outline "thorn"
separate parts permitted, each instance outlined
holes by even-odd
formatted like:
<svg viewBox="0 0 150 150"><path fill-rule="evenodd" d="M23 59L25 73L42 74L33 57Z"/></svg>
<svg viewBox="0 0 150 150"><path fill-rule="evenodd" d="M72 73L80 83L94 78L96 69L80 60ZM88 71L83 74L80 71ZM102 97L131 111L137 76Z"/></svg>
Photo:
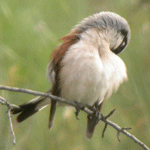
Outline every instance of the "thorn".
<svg viewBox="0 0 150 150"><path fill-rule="evenodd" d="M125 130L129 130L133 128L123 127L125 128L121 128L121 131L118 131L117 136L119 142L121 142L120 137L120 133Z"/></svg>
<svg viewBox="0 0 150 150"><path fill-rule="evenodd" d="M122 128L122 130L131 130L133 128L129 127L126 127Z"/></svg>
<svg viewBox="0 0 150 150"><path fill-rule="evenodd" d="M120 137L120 131L118 131L117 136L118 141L121 142Z"/></svg>
<svg viewBox="0 0 150 150"><path fill-rule="evenodd" d="M102 133L102 138L104 138L104 134L107 128L107 124L108 125L106 122Z"/></svg>
<svg viewBox="0 0 150 150"><path fill-rule="evenodd" d="M104 120L104 121L108 118L114 113L116 109L113 109L108 115L104 116L102 115L104 114L100 114L100 120ZM105 125L102 133L102 138L104 138L105 130L106 132L107 126L108 125L105 121ZM120 139L119 138L119 140L120 140Z"/></svg>
<svg viewBox="0 0 150 150"><path fill-rule="evenodd" d="M116 110L117 109L113 109L106 117L105 115L105 119L109 118Z"/></svg>

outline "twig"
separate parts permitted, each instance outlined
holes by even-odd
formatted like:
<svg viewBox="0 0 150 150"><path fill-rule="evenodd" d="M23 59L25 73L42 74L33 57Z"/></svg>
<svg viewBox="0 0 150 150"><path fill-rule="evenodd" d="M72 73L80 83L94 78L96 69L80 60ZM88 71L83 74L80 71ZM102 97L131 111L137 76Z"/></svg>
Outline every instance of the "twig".
<svg viewBox="0 0 150 150"><path fill-rule="evenodd" d="M108 119L115 111L115 109L113 109L107 116L103 116L101 113L101 117L100 120L103 120L101 121ZM102 138L104 138L105 130L106 132L107 126L108 124L106 122L102 133Z"/></svg>
<svg viewBox="0 0 150 150"><path fill-rule="evenodd" d="M11 133L13 137L13 144L15 145L16 144L16 140L14 131L11 117L11 113L10 112L12 107L14 107L16 106L11 104L2 97L0 95L0 103L7 106L8 108L7 114L8 116L10 128Z"/></svg>
<svg viewBox="0 0 150 150"><path fill-rule="evenodd" d="M107 125L106 122L102 133L102 138L104 138L105 131L106 131L108 123Z"/></svg>
<svg viewBox="0 0 150 150"><path fill-rule="evenodd" d="M31 90L19 88L4 86L0 85L0 90L5 90L17 92L25 93L38 96L48 97L52 99L68 105L72 106L76 108L78 107L76 103L68 101L66 101L62 98L55 96L51 95L51 94L39 92ZM148 150L150 149L143 143L133 135L126 131L129 128L122 128L116 124L108 120L107 118L111 116L115 110L112 111L106 116L105 117L101 114L100 120L104 122L105 123L105 127L103 131L103 137L107 126L109 125L115 129L116 129L118 133L118 138L121 132L122 133L127 136L142 147L143 149ZM82 108L84 109L80 109L89 115L92 114L92 111L91 111L85 107ZM6 104L7 103L3 101L4 100L0 101L2 104L7 105L8 103ZM10 104L9 106L14 107L18 107L15 105ZM11 129L13 131L12 124L9 126L12 126ZM11 118L9 121L12 123ZM12 131L13 135L14 135L14 131L13 133ZM9 113L10 115L10 110ZM120 138L119 139L120 141Z"/></svg>
<svg viewBox="0 0 150 150"><path fill-rule="evenodd" d="M116 131L122 133L127 136L131 139L136 143L140 145L143 149L148 150L150 150L147 146L133 135L128 132L127 131L123 129L118 125L113 122L110 121L106 119L107 120L103 119L105 120L101 120L103 121L108 125L109 125L115 129L118 130Z"/></svg>
<svg viewBox="0 0 150 150"><path fill-rule="evenodd" d="M121 142L120 137L120 133L122 132L118 131L117 136L119 142ZM124 127L124 128L121 129L123 130L129 130L133 128Z"/></svg>

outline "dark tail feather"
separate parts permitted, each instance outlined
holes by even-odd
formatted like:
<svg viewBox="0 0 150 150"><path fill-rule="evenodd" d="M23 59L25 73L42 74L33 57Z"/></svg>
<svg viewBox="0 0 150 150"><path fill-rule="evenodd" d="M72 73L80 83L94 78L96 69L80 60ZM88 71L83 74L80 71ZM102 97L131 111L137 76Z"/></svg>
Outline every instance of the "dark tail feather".
<svg viewBox="0 0 150 150"><path fill-rule="evenodd" d="M92 137L96 126L99 121L99 120L95 114L94 112L92 115L88 115L87 119L87 123L86 134L87 139L89 139L89 141Z"/></svg>
<svg viewBox="0 0 150 150"><path fill-rule="evenodd" d="M51 106L49 120L49 128L51 129L52 128L55 115L56 107L56 103L58 102L51 100Z"/></svg>
<svg viewBox="0 0 150 150"><path fill-rule="evenodd" d="M44 101L47 99L44 97L39 97L34 100L30 101L27 103L23 104L18 107L15 107L11 109L11 113L14 114L18 114L17 118L17 122L21 122L23 121L37 112L43 107L48 104L45 104L49 102L47 100L44 104Z"/></svg>
<svg viewBox="0 0 150 150"><path fill-rule="evenodd" d="M87 121L86 136L89 141L92 137L95 130L95 128L99 121L99 114L102 108L102 106L103 102L99 105L98 106L96 102L94 106L96 109L96 110L93 114L89 115L88 114Z"/></svg>

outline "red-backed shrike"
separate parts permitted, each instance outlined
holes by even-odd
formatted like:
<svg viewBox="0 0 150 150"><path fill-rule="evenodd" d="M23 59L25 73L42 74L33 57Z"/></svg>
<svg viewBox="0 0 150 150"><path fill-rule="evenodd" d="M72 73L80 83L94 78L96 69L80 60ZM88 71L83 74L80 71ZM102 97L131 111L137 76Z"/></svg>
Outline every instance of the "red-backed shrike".
<svg viewBox="0 0 150 150"><path fill-rule="evenodd" d="M128 24L126 20L120 16L114 13L110 12L101 12L89 17L84 19L81 23L77 25L72 29L70 33L60 39L64 42L61 44L53 51L51 59L47 69L48 75L52 83L52 87L51 94L61 97L68 101L75 101L83 104L84 105L90 105L94 107L97 111L101 111L103 101L111 96L112 92L117 90L119 86L123 81L127 80L127 74L126 67L124 63L121 58L117 56L120 52L124 50L128 43L130 38L130 29ZM13 108L11 112L14 114L20 113L19 114L16 121L20 122L37 112L45 106L50 104L50 100L42 97L39 97L32 100L25 104L20 105L18 108ZM93 116L88 116L86 135L89 140L92 137L96 123ZM49 127L51 128L53 123L56 107L56 101L52 100L51 99L50 122Z"/></svg>

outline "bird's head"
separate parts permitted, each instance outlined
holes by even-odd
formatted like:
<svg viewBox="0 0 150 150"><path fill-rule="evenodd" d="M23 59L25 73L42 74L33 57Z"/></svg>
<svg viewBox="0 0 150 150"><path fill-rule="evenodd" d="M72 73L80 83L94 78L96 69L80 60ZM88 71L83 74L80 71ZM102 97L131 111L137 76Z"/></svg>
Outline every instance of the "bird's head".
<svg viewBox="0 0 150 150"><path fill-rule="evenodd" d="M118 54L124 50L128 44L130 39L130 28L127 21L123 18L117 14L110 12L99 12L101 13L94 14L94 15L84 19L80 24L76 25L74 29L71 31L76 32L80 32L81 34L85 32L89 29L93 29L99 34L100 38L105 40L109 45L109 49L116 54Z"/></svg>

